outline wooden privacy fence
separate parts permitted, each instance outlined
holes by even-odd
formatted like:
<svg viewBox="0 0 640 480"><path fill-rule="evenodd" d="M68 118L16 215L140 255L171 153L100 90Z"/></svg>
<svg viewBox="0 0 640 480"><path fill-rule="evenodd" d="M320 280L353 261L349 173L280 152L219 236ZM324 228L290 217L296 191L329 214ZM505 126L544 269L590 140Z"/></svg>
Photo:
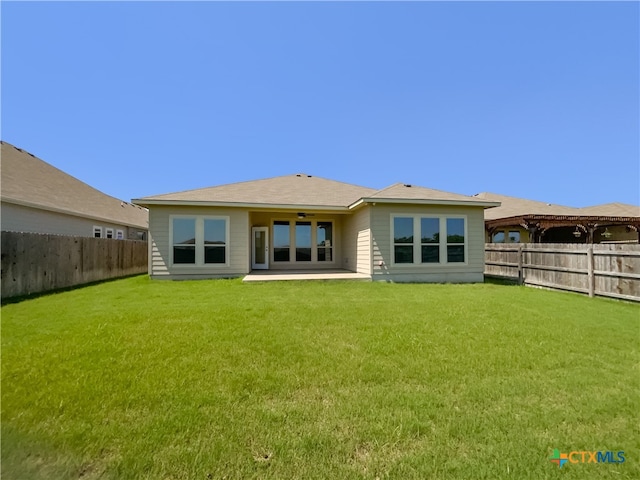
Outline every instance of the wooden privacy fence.
<svg viewBox="0 0 640 480"><path fill-rule="evenodd" d="M147 272L148 261L146 241L78 237L3 231L1 235L1 294L3 299L64 288L97 281Z"/></svg>
<svg viewBox="0 0 640 480"><path fill-rule="evenodd" d="M635 244L491 244L485 244L485 275L517 280L521 284L553 288L585 293L592 296L596 295L636 301L640 301L640 245Z"/></svg>

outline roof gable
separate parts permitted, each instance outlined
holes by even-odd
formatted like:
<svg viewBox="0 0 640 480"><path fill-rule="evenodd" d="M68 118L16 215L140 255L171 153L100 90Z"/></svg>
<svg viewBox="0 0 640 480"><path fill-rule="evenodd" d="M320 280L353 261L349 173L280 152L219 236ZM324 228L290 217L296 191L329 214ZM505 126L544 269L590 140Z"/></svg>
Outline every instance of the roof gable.
<svg viewBox="0 0 640 480"><path fill-rule="evenodd" d="M367 198L374 199L412 200L433 201L446 201L472 203L484 203L481 199L464 195L433 189L401 183L397 183L383 189L377 191Z"/></svg>
<svg viewBox="0 0 640 480"><path fill-rule="evenodd" d="M1 141L1 188L0 197L7 202L105 221L116 224L126 225L144 229L148 229L148 214L147 210L107 195L25 151L3 141Z"/></svg>

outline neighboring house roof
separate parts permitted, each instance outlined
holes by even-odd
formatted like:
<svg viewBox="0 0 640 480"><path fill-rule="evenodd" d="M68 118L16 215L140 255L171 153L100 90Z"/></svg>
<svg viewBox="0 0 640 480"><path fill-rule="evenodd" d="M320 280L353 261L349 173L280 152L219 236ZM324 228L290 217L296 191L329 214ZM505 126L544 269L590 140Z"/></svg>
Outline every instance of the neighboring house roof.
<svg viewBox="0 0 640 480"><path fill-rule="evenodd" d="M526 215L579 215L579 209L560 205L508 196L486 192L482 192L473 196L478 199L501 202L501 206L485 211L485 220L491 220Z"/></svg>
<svg viewBox="0 0 640 480"><path fill-rule="evenodd" d="M1 141L1 170L0 199L5 202L117 224L148 230L148 211L142 207L128 203L107 195L36 157L29 153L6 142Z"/></svg>
<svg viewBox="0 0 640 480"><path fill-rule="evenodd" d="M640 207L621 203L611 203L581 208L575 208L491 193L485 192L474 195L476 198L501 202L501 206L485 211L485 220L488 224L495 225L508 224L511 220L518 221L523 218L534 220L550 220L548 221L575 219L579 216L581 221L601 221L615 220L623 223L631 221L635 224L640 218Z"/></svg>
<svg viewBox="0 0 640 480"><path fill-rule="evenodd" d="M347 210L364 202L397 203L436 203L474 205L480 207L490 207L498 204L471 197L398 183L381 190L354 185L304 174L295 174L264 179L217 186L181 192L152 196L132 200L139 205L166 205L177 204L200 205L215 205L296 208L310 208L340 210Z"/></svg>
<svg viewBox="0 0 640 480"><path fill-rule="evenodd" d="M586 215L622 216L635 217L640 217L640 206L635 206L633 205L615 202L616 203L610 203L588 207L584 207L580 209Z"/></svg>

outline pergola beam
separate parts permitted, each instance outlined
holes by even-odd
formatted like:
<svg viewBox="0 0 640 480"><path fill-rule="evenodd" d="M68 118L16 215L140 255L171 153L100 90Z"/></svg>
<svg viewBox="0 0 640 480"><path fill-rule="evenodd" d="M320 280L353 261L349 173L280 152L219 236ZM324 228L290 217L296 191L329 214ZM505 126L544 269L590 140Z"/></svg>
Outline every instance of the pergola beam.
<svg viewBox="0 0 640 480"><path fill-rule="evenodd" d="M485 221L485 228L491 237L494 231L501 227L506 227L518 225L528 230L531 243L540 243L542 237L546 231L552 228L567 227L574 227L583 231L587 236L587 243L594 243L595 233L598 229L615 226L624 226L636 232L640 231L640 217L583 216L542 215L530 214L490 220Z"/></svg>

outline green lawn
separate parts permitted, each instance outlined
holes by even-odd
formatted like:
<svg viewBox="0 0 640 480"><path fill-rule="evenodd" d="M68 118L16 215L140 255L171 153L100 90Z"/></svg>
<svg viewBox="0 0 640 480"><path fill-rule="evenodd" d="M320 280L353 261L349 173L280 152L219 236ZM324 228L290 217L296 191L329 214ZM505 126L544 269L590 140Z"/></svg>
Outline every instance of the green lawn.
<svg viewBox="0 0 640 480"><path fill-rule="evenodd" d="M328 478L461 479L502 478L524 479L640 478L639 373L640 306L565 293L493 284L463 285L410 285L354 282L290 282L243 284L237 280L181 282L150 281L144 275L2 306L2 479L163 479ZM556 448L561 451L625 451L625 463L568 463L561 469L547 460Z"/></svg>

